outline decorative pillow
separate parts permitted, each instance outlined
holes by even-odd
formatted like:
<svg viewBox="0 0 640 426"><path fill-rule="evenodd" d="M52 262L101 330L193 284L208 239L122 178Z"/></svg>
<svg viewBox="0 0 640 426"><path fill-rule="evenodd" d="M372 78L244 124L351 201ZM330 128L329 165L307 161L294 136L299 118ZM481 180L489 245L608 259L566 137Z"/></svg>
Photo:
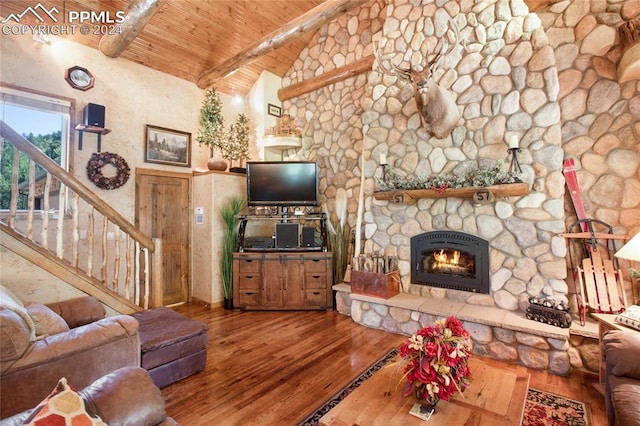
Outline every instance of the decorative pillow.
<svg viewBox="0 0 640 426"><path fill-rule="evenodd" d="M30 343L30 332L25 321L13 311L0 307L0 361L8 361L17 359L21 357L27 349Z"/></svg>
<svg viewBox="0 0 640 426"><path fill-rule="evenodd" d="M68 385L66 378L62 377L49 396L36 407L23 424L37 426L53 426L62 425L87 426L91 425L104 426L108 426L96 415L88 413L84 401L77 392Z"/></svg>
<svg viewBox="0 0 640 426"><path fill-rule="evenodd" d="M69 327L63 318L46 306L38 303L29 302L25 304L25 308L35 324L36 337L49 335L53 335L59 333L69 331Z"/></svg>
<svg viewBox="0 0 640 426"><path fill-rule="evenodd" d="M14 312L22 318L26 323L28 327L30 332L29 337L31 341L35 340L35 326L32 320L28 314L26 309L20 299L16 297L14 293L7 288L0 284L0 306L6 309L8 309Z"/></svg>

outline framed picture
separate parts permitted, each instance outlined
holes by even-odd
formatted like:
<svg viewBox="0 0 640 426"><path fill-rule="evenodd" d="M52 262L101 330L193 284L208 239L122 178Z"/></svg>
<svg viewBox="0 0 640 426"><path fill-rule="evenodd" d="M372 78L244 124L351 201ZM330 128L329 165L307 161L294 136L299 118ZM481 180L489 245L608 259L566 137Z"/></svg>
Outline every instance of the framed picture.
<svg viewBox="0 0 640 426"><path fill-rule="evenodd" d="M145 156L144 161L150 163L154 163L186 167L190 167L191 157L191 134L157 126L147 125L145 135Z"/></svg>
<svg viewBox="0 0 640 426"><path fill-rule="evenodd" d="M268 104L267 113L272 116L279 117L281 117L282 113L281 107L272 104Z"/></svg>

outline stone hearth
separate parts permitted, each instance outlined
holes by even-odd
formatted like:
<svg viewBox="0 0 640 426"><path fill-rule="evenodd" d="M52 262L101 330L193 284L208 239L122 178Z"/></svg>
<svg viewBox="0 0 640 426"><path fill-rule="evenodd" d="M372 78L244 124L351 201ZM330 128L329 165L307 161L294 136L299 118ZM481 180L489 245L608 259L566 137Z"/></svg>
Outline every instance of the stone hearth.
<svg viewBox="0 0 640 426"><path fill-rule="evenodd" d="M409 335L441 318L453 315L461 320L473 339L475 353L508 362L514 363L560 375L568 375L572 367L571 359L579 356L571 346L569 330L540 323L526 319L520 314L493 307L475 305L448 299L427 298L405 293L386 299L351 293L350 284L340 284L333 287L336 292L336 309L342 314L351 316L356 323L398 334Z"/></svg>

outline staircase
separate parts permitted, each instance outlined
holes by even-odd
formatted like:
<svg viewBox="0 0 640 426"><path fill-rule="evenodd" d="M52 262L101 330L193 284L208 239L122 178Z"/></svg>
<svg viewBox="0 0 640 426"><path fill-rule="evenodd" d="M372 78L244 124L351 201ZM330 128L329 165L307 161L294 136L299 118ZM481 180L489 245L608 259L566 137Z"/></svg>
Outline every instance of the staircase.
<svg viewBox="0 0 640 426"><path fill-rule="evenodd" d="M58 278L86 293L96 297L104 304L121 313L127 314L162 305L163 298L161 241L146 236L118 212L76 178L67 172L0 119L0 153L5 142L13 146L13 172L10 208L0 214L0 245L46 270ZM19 159L26 155L29 165L29 178L27 182L18 182ZM18 197L27 195L27 209L18 211ZM36 198L40 198L41 209L36 209ZM36 164L45 171L39 171L36 179Z"/></svg>

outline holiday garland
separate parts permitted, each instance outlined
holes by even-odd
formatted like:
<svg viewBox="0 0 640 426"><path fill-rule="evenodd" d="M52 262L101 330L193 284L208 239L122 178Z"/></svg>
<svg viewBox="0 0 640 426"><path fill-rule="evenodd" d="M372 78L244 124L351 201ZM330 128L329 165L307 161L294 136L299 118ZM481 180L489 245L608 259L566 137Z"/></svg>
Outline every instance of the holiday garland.
<svg viewBox="0 0 640 426"><path fill-rule="evenodd" d="M87 165L87 173L88 179L92 182L99 188L109 190L118 188L124 185L128 180L130 176L130 169L124 158L114 153L105 152L103 153L93 153ZM111 177L105 177L102 172L102 168L108 164L113 165L117 170L116 176Z"/></svg>
<svg viewBox="0 0 640 426"><path fill-rule="evenodd" d="M514 172L502 170L502 162L498 162L493 165L482 169L474 167L458 176L446 174L428 177L419 175L415 176L404 176L394 172L393 170L387 170L384 179L379 177L374 177L381 191L431 189L442 193L447 189L453 188L474 187L485 187L495 185L518 183L522 182L521 174Z"/></svg>

